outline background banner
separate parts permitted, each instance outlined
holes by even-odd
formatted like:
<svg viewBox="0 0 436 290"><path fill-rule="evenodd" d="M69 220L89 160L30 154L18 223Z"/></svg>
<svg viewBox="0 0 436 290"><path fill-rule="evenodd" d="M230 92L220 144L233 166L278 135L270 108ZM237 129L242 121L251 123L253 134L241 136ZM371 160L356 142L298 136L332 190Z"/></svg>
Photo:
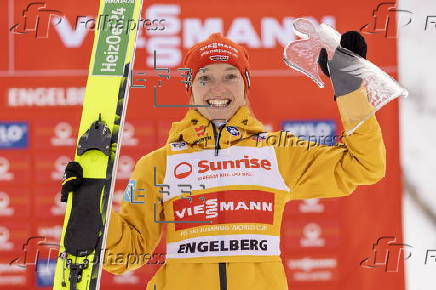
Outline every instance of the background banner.
<svg viewBox="0 0 436 290"><path fill-rule="evenodd" d="M125 187L137 159L165 143L171 123L182 118L187 108L161 106L188 104L183 82L182 59L187 49L213 32L218 32L247 47L250 55L252 86L249 93L250 101L256 115L270 130L288 130L297 135L331 136L340 135L343 130L329 80L324 78L328 88L320 89L308 78L288 68L282 61L283 47L296 37L291 25L294 18L305 17L317 23L325 22L341 32L351 30L362 31L368 44L368 58L397 79L397 56L393 14L388 10L396 4L373 1L347 2L336 0L320 2L296 1L193 1L145 1L140 26L127 116L113 207L118 208ZM55 247L60 237L65 204L59 202L60 183L65 165L73 156L87 76L95 26L99 1L53 1L3 0L0 5L0 157L0 289L49 289L55 265ZM409 246L402 244L401 181L399 157L398 101L394 101L377 113L387 150L387 175L378 185L362 186L349 197L295 201L289 203L284 214L282 233L282 255L290 287L295 290L372 289L404 290L404 272L402 259ZM139 270L118 276L103 272L102 289L144 289L145 283L164 260L157 257ZM161 243L155 253L164 253L165 249ZM167 74L154 68L169 68Z"/></svg>

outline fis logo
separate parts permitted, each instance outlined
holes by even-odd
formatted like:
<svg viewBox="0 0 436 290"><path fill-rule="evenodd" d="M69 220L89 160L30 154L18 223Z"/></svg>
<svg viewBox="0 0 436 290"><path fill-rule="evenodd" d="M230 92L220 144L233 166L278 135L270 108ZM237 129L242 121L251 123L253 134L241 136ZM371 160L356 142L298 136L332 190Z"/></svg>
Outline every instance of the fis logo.
<svg viewBox="0 0 436 290"><path fill-rule="evenodd" d="M23 149L28 147L28 124L25 122L2 122L0 125L0 149Z"/></svg>
<svg viewBox="0 0 436 290"><path fill-rule="evenodd" d="M179 142L175 142L170 144L172 152L173 151L180 151L184 150L188 148L187 143L183 141Z"/></svg>

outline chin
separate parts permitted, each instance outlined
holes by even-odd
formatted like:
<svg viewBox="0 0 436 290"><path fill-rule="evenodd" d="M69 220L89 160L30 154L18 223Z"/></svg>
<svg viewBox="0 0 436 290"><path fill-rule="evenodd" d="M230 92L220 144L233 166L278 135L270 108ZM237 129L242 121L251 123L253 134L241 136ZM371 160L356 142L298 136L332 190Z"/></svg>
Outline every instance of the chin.
<svg viewBox="0 0 436 290"><path fill-rule="evenodd" d="M227 110L223 112L208 112L209 120L220 119L228 120L233 116L234 112L234 110Z"/></svg>

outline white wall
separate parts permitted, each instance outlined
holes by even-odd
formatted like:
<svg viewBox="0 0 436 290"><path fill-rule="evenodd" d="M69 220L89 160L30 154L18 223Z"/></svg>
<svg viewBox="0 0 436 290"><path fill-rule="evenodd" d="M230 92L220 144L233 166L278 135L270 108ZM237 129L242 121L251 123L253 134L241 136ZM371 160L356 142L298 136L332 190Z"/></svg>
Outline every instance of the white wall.
<svg viewBox="0 0 436 290"><path fill-rule="evenodd" d="M436 217L436 29L435 24L430 25L425 32L426 16L435 15L432 21L436 22L436 0L399 0L397 8L411 11L413 19L409 25L400 28L398 42L400 83L410 91L410 96L400 101L402 165L405 176L419 198ZM412 191L405 188L403 207L404 213L404 242L412 246L412 255L406 262L406 290L436 290L436 220L431 220L422 208L411 196ZM424 265L426 250L435 250L433 260ZM407 16L403 12L403 17Z"/></svg>

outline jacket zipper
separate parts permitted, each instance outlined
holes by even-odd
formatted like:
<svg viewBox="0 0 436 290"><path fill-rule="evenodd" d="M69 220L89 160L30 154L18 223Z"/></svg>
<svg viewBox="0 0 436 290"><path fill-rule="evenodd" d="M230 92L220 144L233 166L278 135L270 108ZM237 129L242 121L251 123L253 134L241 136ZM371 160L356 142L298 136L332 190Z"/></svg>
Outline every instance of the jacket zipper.
<svg viewBox="0 0 436 290"><path fill-rule="evenodd" d="M227 276L226 267L226 263L220 263L218 264L219 270L219 272L220 288L218 289L223 290L227 290Z"/></svg>
<svg viewBox="0 0 436 290"><path fill-rule="evenodd" d="M221 149L219 141L220 141L221 133L225 126L225 125L220 128L217 135L215 128L216 129L215 125L212 123L214 133L215 137L215 156L218 156L219 154L219 150Z"/></svg>
<svg viewBox="0 0 436 290"><path fill-rule="evenodd" d="M226 263L220 263L218 264L219 272L220 290L227 290L227 278L226 267ZM215 137L215 156L219 156L219 151L221 148L219 141L220 141L221 133L225 126L225 125L220 128L217 134L216 132L216 128L214 124L215 123L212 123L214 135Z"/></svg>

